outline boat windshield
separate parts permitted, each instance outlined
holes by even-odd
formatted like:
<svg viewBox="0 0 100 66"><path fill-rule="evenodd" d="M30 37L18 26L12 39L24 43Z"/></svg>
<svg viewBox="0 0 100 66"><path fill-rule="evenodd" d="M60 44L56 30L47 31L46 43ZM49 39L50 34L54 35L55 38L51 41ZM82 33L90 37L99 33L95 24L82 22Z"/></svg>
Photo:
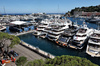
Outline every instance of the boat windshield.
<svg viewBox="0 0 100 66"><path fill-rule="evenodd" d="M91 38L90 40L94 41L92 42L100 43L100 39Z"/></svg>
<svg viewBox="0 0 100 66"><path fill-rule="evenodd" d="M78 32L80 33L84 33L88 30L86 29L80 28Z"/></svg>
<svg viewBox="0 0 100 66"><path fill-rule="evenodd" d="M78 37L85 37L87 35L75 35Z"/></svg>
<svg viewBox="0 0 100 66"><path fill-rule="evenodd" d="M61 37L58 39L63 42L66 42L67 40L67 38Z"/></svg>
<svg viewBox="0 0 100 66"><path fill-rule="evenodd" d="M97 34L95 33L91 35L94 37L100 37L100 34Z"/></svg>

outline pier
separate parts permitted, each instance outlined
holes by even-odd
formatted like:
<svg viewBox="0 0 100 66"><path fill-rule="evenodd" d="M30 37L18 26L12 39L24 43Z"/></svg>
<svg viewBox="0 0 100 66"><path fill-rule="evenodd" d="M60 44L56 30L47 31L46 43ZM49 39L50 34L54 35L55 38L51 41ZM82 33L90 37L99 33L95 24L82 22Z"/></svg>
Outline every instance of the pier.
<svg viewBox="0 0 100 66"><path fill-rule="evenodd" d="M26 33L26 31L19 33L15 33L9 35L12 35L17 36L24 35L25 34L34 32L34 30L32 30L28 31Z"/></svg>
<svg viewBox="0 0 100 66"><path fill-rule="evenodd" d="M21 45L28 48L33 51L34 51L39 54L47 58L51 58L51 59L55 58L55 56L49 53L42 50L37 47L31 46L31 45L26 43L23 41L21 41Z"/></svg>

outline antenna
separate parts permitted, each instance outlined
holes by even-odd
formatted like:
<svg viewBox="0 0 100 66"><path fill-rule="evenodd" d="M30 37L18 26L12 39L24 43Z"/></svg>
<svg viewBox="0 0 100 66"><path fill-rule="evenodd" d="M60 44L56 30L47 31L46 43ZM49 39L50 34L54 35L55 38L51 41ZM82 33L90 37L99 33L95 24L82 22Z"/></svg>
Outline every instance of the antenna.
<svg viewBox="0 0 100 66"><path fill-rule="evenodd" d="M4 14L6 14L5 7L3 7L4 11Z"/></svg>
<svg viewBox="0 0 100 66"><path fill-rule="evenodd" d="M99 26L100 22L98 22L98 29L99 31Z"/></svg>
<svg viewBox="0 0 100 66"><path fill-rule="evenodd" d="M59 3L58 5L58 15L59 13Z"/></svg>

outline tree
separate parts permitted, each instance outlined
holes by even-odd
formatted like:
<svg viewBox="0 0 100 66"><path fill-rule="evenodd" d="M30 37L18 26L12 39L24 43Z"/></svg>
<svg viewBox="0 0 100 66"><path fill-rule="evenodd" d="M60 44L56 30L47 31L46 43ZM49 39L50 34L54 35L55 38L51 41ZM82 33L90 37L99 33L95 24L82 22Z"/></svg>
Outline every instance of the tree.
<svg viewBox="0 0 100 66"><path fill-rule="evenodd" d="M12 48L13 46L20 43L20 39L17 37L13 35L10 35L7 33L0 32L0 40L7 39L5 40L10 40L11 42L12 43L8 46Z"/></svg>
<svg viewBox="0 0 100 66"><path fill-rule="evenodd" d="M16 60L16 62L17 66L25 66L23 65L27 62L27 58L23 56L20 56L22 57L18 57L20 58Z"/></svg>
<svg viewBox="0 0 100 66"><path fill-rule="evenodd" d="M46 59L45 61L41 60L37 60L29 62L28 62L27 66L99 66L95 64L85 58L78 57L74 56L62 55L63 56L58 56L53 59Z"/></svg>

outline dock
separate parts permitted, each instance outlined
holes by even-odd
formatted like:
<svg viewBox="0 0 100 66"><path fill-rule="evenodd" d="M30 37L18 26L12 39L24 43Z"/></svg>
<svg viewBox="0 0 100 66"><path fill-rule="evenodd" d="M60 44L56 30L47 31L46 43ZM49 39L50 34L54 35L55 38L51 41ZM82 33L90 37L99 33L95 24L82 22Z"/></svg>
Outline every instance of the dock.
<svg viewBox="0 0 100 66"><path fill-rule="evenodd" d="M28 31L26 33L26 31L19 33L15 33L9 35L11 35L18 36L30 33L34 32L36 30L32 30Z"/></svg>

